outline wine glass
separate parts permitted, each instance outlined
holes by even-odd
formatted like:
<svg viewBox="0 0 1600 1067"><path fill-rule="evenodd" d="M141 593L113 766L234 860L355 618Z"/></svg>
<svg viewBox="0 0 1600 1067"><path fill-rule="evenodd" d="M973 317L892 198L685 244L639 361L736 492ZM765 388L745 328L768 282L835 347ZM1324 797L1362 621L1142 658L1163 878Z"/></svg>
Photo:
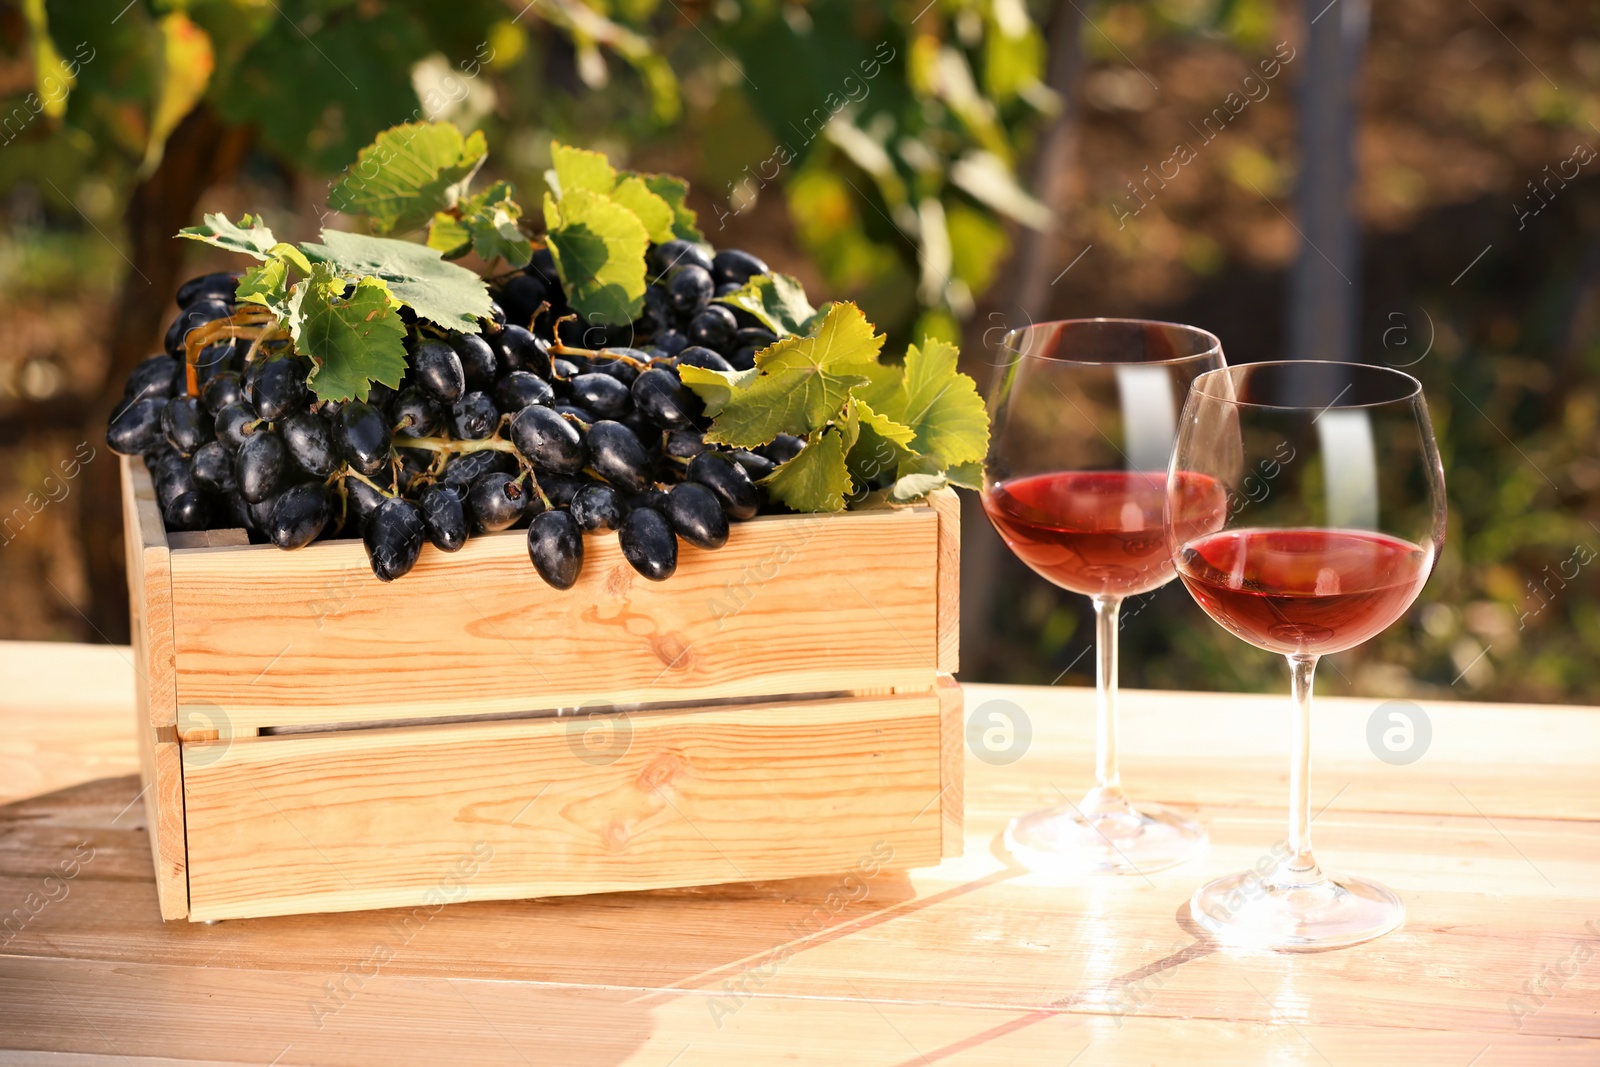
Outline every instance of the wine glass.
<svg viewBox="0 0 1600 1067"><path fill-rule="evenodd" d="M1340 362L1294 361L1249 364L1208 372L1194 382L1184 412L1168 480L1167 535L1180 578L1209 616L1246 642L1287 656L1293 689L1288 854L1267 874L1253 869L1201 885L1190 902L1194 919L1224 943L1259 948L1309 950L1357 944L1395 929L1404 919L1404 905L1393 892L1375 882L1324 873L1312 855L1308 806L1310 711L1314 671L1320 656L1358 646L1398 620L1419 594L1437 558L1445 534L1446 504L1441 464L1420 383L1394 369Z"/></svg>
<svg viewBox="0 0 1600 1067"><path fill-rule="evenodd" d="M1125 597L1153 591L1175 576L1162 526L1167 468L1181 403L1196 376L1225 366L1220 342L1211 333L1183 325L1137 320L1089 319L1042 323L1008 333L1003 343L1004 362L990 393L991 442L984 469L983 508L1007 545L1031 569L1057 586L1092 597L1096 619L1097 736L1096 785L1080 800L1019 816L1009 823L1004 840L1011 853L1030 869L1062 873L1146 873L1181 863L1204 848L1207 836L1200 824L1153 804L1132 805L1123 792L1117 762L1117 651L1120 606Z"/></svg>

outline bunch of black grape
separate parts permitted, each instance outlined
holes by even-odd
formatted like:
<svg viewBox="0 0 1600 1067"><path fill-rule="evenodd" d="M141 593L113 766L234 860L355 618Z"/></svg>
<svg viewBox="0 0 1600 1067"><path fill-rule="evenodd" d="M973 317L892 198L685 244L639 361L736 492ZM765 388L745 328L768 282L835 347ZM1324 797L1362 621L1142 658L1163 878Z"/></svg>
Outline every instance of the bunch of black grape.
<svg viewBox="0 0 1600 1067"><path fill-rule="evenodd" d="M542 250L526 270L495 281L493 313L478 334L448 333L416 320L406 308L408 370L398 390L374 383L367 401L318 401L307 386L310 363L292 352L286 340L226 336L199 351L196 395L189 395L184 343L193 331L234 315L235 275L213 273L184 284L164 352L134 368L106 438L113 451L145 458L168 530L244 528L253 540L294 550L322 537L362 537L376 577L388 582L411 571L427 541L443 552L459 551L471 535L527 526L529 556L542 579L560 590L572 587L582 570L584 533L614 529L627 562L648 579L665 580L676 570L679 538L701 548L718 549L729 537L729 522L753 518L765 504L758 481L798 452L802 441L785 435L756 452L722 450L707 444L701 402L677 377L680 363L725 370L751 366L755 351L777 339L750 316L710 302L768 268L746 252L726 251L711 258L688 242L670 242L651 249L652 281L641 318L629 326L584 327L567 309L553 262Z"/></svg>

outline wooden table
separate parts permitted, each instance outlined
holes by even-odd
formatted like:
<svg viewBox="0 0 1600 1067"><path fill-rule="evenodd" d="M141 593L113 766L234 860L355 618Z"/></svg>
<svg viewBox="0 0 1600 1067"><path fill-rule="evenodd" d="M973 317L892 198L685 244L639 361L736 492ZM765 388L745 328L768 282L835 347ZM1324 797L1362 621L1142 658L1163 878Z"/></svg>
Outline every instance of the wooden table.
<svg viewBox="0 0 1600 1067"><path fill-rule="evenodd" d="M1255 863L1285 831L1287 725L1283 700L1254 696L1125 692L1124 776L1135 795L1197 811L1213 837L1207 857L1152 876L1062 882L1009 866L996 841L1008 815L1082 791L1092 762L1092 694L1083 690L969 686L968 710L1007 700L1025 710L1034 735L1025 755L1007 767L968 758L966 855L931 869L674 891L445 907L423 925L400 926L393 911L205 924L159 921L131 738L132 671L122 648L0 644L0 915L34 912L0 933L0 1063L116 1063L670 1065L824 1062L844 1064L1514 1064L1600 1064L1600 710L1579 708L1427 703L1433 738L1423 758L1402 767L1375 758L1366 734L1377 700L1320 700L1315 723L1314 829L1323 862L1374 876L1402 893L1410 913L1402 931L1354 949L1306 955L1231 953L1198 936L1186 913L1189 894L1201 879Z"/></svg>

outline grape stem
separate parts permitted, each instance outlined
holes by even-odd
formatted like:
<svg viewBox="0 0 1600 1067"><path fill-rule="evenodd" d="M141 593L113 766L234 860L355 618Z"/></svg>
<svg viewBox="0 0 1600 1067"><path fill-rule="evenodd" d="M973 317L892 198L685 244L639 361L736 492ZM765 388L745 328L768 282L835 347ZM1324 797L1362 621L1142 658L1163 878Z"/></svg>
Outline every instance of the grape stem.
<svg viewBox="0 0 1600 1067"><path fill-rule="evenodd" d="M264 333L269 333L277 327L277 320L267 308L252 305L237 309L233 315L212 321L189 331L184 338L187 394L192 397L199 396L199 357L202 350L217 340L247 338L258 342Z"/></svg>
<svg viewBox="0 0 1600 1067"><path fill-rule="evenodd" d="M346 468L342 478L353 478L365 484L385 497L390 498L396 497L399 493L388 491L354 469Z"/></svg>
<svg viewBox="0 0 1600 1067"><path fill-rule="evenodd" d="M489 450L516 454L517 450L511 442L494 437L472 440L458 440L440 437L418 437L395 441L394 448L417 448L436 452L464 454Z"/></svg>

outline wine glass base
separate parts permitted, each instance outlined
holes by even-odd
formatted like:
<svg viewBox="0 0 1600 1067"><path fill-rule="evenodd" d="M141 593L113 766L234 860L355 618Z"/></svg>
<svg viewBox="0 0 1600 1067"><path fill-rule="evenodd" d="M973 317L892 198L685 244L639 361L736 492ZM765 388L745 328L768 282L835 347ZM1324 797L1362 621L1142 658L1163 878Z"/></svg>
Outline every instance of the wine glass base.
<svg viewBox="0 0 1600 1067"><path fill-rule="evenodd" d="M1193 919L1222 943L1236 947L1285 951L1312 951L1345 947L1377 938L1401 926L1406 910L1398 895L1380 884L1355 877L1322 874L1304 883L1274 883L1250 870L1218 878L1197 888L1190 902Z"/></svg>
<svg viewBox="0 0 1600 1067"><path fill-rule="evenodd" d="M1147 874L1180 864L1200 854L1209 842L1203 826L1159 805L1145 804L1097 814L1071 804L1020 815L1009 822L1004 835L1005 848L1028 870L1053 874Z"/></svg>

